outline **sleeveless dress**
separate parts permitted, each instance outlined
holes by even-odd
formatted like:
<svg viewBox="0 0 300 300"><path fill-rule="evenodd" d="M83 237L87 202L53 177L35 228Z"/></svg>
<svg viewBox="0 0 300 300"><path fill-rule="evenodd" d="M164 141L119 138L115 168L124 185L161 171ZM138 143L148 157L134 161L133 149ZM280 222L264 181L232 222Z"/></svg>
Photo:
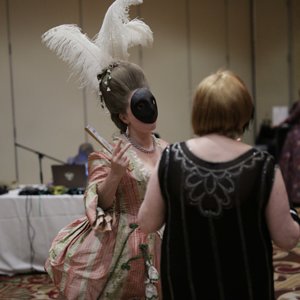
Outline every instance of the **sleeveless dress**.
<svg viewBox="0 0 300 300"><path fill-rule="evenodd" d="M59 290L63 299L77 300L84 299L92 300L96 299L107 300L124 300L159 299L161 291L158 275L160 262L161 236L157 233L145 234L138 229L136 223L138 210L143 200L150 173L143 165L133 150L129 149L127 153L130 160L130 168L123 177L117 190L113 209L104 212L98 205L98 196L96 192L96 185L105 179L110 168L110 154L104 151L92 153L89 157L89 183L85 192L84 201L86 216L73 222L61 230L53 241L45 266L46 270Z"/></svg>
<svg viewBox="0 0 300 300"><path fill-rule="evenodd" d="M272 259L272 244L265 217L265 209L268 201L274 178L274 159L269 154L253 148L231 161L216 163L203 160L194 155L188 148L184 142L171 145L164 150L160 163L158 176L161 189L166 205L166 221L162 249L161 266L163 299L216 300L274 300L273 270Z"/></svg>

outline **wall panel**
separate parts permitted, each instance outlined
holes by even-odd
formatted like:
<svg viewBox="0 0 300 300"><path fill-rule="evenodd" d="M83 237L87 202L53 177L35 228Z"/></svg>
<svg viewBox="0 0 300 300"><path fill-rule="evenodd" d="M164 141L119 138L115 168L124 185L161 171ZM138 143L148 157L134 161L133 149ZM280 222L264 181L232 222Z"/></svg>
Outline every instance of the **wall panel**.
<svg viewBox="0 0 300 300"><path fill-rule="evenodd" d="M295 101L295 100L300 98L300 1L296 0L292 0L294 1L291 1L292 5L292 19L293 17L292 30L293 35L292 38L292 50L293 56L292 60L293 64L293 84L294 82L293 89L292 93L293 95L293 99L291 99L291 102Z"/></svg>
<svg viewBox="0 0 300 300"><path fill-rule="evenodd" d="M227 53L226 44L226 19L225 4L223 0L218 0L212 1L208 0L204 0L200 2L196 0L190 0L190 13L189 11L190 18L191 42L192 87L194 88L204 77L220 68L226 68L226 57Z"/></svg>
<svg viewBox="0 0 300 300"><path fill-rule="evenodd" d="M251 30L250 28L251 24L249 6L249 0L232 0L230 1L226 1L227 5L227 17L228 29L227 35L228 39L227 43L228 59L228 68L234 71L242 78L253 97L252 84L252 75L251 46ZM255 132L254 129L254 123L251 123L250 130L245 133L243 140L249 144L253 144ZM236 16L240 16L237 18Z"/></svg>
<svg viewBox="0 0 300 300"><path fill-rule="evenodd" d="M162 137L170 142L184 139L190 136L189 114L188 75L187 59L186 16L186 10L185 1L176 1L168 0L162 1L156 0L146 1L141 7L142 16L152 29L154 34L154 43L152 48L148 49L144 49L143 54L144 59L143 64L144 69L158 103L159 111L157 130Z"/></svg>
<svg viewBox="0 0 300 300"><path fill-rule="evenodd" d="M0 114L0 154L1 152L0 161L0 183L9 184L16 179L15 170L15 155L14 148L13 125L12 97L11 92L11 78L9 58L8 32L7 21L8 21L6 13L8 9L6 5L8 1L0 0L0 71L0 101L1 105Z"/></svg>
<svg viewBox="0 0 300 300"><path fill-rule="evenodd" d="M287 10L286 1L276 0L265 0L256 2L256 75L257 96L256 105L257 126L260 126L263 119L272 119L272 106L288 105L288 65L287 56L288 52L287 27Z"/></svg>
<svg viewBox="0 0 300 300"><path fill-rule="evenodd" d="M65 23L78 23L79 13L78 1L70 0L65 1L53 0L40 1L36 0L27 0L25 6L23 1L11 0L10 4L11 14L12 56L15 88L15 105L17 136L18 143L59 159L64 160L69 156L76 153L79 142L83 140L82 119L82 108L81 93L73 80L68 81L70 73L65 63L59 60L55 54L41 44L41 35L51 27ZM18 149L20 182L33 183L39 182L38 161L37 155L22 149ZM56 162L44 158L43 167L45 182L51 181L50 165Z"/></svg>

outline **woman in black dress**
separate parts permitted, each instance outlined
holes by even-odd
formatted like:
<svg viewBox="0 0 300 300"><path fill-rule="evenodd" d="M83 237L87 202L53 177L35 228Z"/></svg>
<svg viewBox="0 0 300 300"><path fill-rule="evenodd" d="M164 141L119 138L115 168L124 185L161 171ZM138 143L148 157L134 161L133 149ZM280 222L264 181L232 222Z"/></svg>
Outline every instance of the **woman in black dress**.
<svg viewBox="0 0 300 300"><path fill-rule="evenodd" d="M257 299L274 300L273 268L272 261L272 241L278 246L284 249L291 249L298 243L300 233L299 226L291 217L288 199L280 169L276 167L272 156L266 152L258 150L240 141L241 136L253 117L253 101L243 81L231 71L219 71L204 79L197 88L193 102L192 121L195 137L187 141L173 144L166 148L156 170L151 176L145 198L139 213L139 225L144 232L151 232L159 229L165 224L162 249L161 273L164 300L172 299L239 300Z"/></svg>

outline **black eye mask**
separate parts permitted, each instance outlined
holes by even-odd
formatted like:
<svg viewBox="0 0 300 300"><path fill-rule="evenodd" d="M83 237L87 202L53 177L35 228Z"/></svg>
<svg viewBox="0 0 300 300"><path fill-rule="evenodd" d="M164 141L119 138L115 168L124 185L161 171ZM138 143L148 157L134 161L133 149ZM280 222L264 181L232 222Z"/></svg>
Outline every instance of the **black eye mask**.
<svg viewBox="0 0 300 300"><path fill-rule="evenodd" d="M158 114L158 111L156 101L153 95L148 88L138 88L134 93L131 98L131 110L134 116L140 121L144 123L150 124L155 122L157 118Z"/></svg>

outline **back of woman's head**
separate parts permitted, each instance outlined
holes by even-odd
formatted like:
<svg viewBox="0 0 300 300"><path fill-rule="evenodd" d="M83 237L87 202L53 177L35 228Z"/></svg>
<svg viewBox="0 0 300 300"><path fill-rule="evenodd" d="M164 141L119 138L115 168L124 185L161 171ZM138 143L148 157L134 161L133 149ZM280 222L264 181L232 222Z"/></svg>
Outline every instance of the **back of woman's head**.
<svg viewBox="0 0 300 300"><path fill-rule="evenodd" d="M198 86L193 99L192 116L192 124L194 133L201 136L206 134L215 133L227 136L233 138L240 136L248 127L250 122L253 117L254 109L252 98L245 84L237 75L230 71L226 70L220 70L215 73L205 78Z"/></svg>
<svg viewBox="0 0 300 300"><path fill-rule="evenodd" d="M101 97L110 113L112 121L116 124L115 125L120 129L121 133L126 131L127 125L123 123L119 117L120 113L126 113L126 110L129 104L129 98L134 90L144 87L148 87L148 84L142 69L136 64L124 61L120 61L115 63L111 65L100 74L98 75L99 83L99 88L101 95Z"/></svg>

